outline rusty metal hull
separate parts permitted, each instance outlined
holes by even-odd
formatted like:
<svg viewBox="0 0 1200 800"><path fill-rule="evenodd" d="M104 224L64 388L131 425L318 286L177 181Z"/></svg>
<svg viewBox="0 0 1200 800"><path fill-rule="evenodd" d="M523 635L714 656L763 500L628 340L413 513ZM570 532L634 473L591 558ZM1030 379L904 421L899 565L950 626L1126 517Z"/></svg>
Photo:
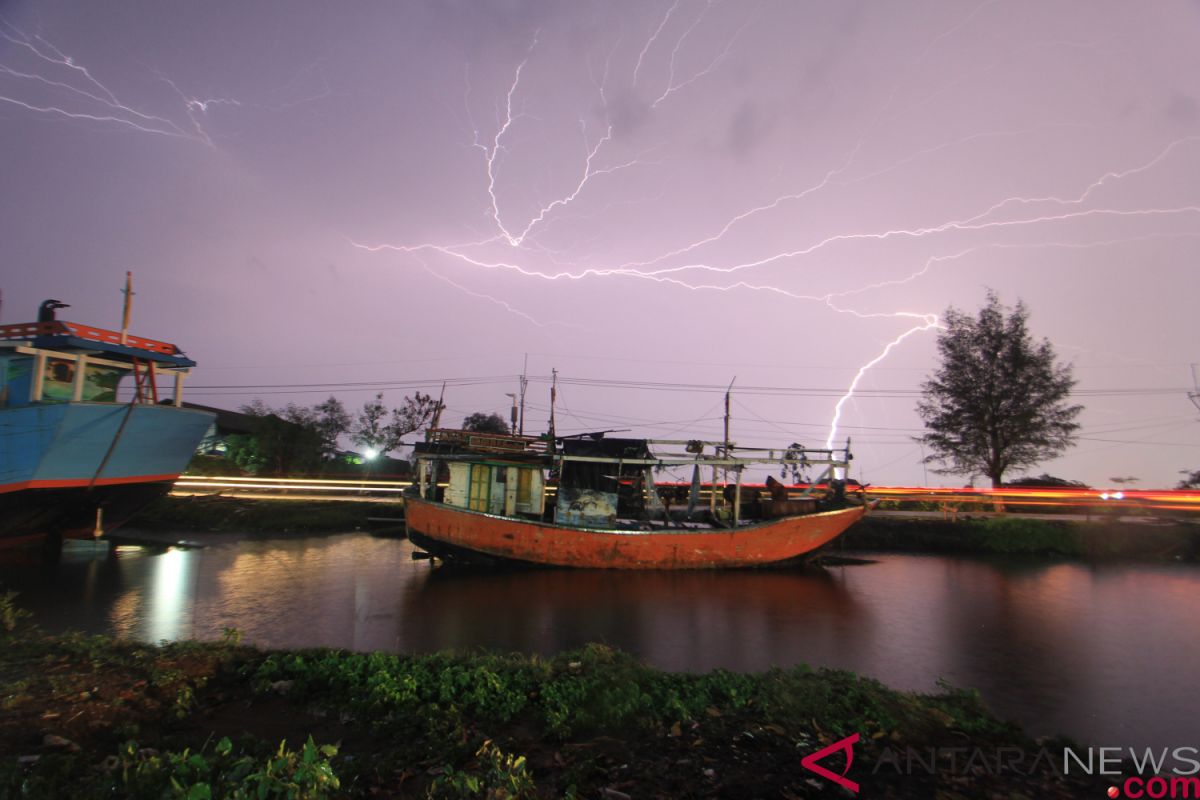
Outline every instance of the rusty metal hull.
<svg viewBox="0 0 1200 800"><path fill-rule="evenodd" d="M566 567L636 569L704 569L766 566L800 558L831 542L867 512L865 506L786 518L730 529L679 529L643 531L575 528L486 514L408 496L406 500L406 522L411 540L435 555L487 561L497 560Z"/></svg>

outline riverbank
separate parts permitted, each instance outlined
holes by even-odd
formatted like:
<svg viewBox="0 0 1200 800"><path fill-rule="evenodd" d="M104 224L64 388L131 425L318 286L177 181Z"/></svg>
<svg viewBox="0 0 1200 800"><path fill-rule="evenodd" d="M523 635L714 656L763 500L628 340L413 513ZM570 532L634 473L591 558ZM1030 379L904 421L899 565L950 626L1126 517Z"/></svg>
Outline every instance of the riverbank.
<svg viewBox="0 0 1200 800"><path fill-rule="evenodd" d="M1099 797L1109 783L1062 773L1062 744L1032 741L1019 728L994 718L973 692L950 689L931 695L901 693L848 672L800 668L748 675L717 671L702 675L660 672L599 644L547 658L482 653L407 657L328 650L269 652L241 646L231 629L221 643L182 642L155 646L80 635L48 636L26 627L9 601L0 610L0 778L0 797L222 797L239 787L257 797L648 797L813 797L842 792L800 760L857 733L851 766L844 750L820 759L818 765L861 785L863 794L880 797Z"/></svg>
<svg viewBox="0 0 1200 800"><path fill-rule="evenodd" d="M126 523L126 528L154 531L166 530L183 532L308 533L342 532L368 529L371 517L402 517L402 505L363 504L341 501L233 498L217 496L172 496L168 495L153 502Z"/></svg>
<svg viewBox="0 0 1200 800"><path fill-rule="evenodd" d="M908 518L873 514L859 522L837 541L832 552L879 551L1071 558L1085 560L1200 560L1200 524L1191 520L1150 524L1102 518L1086 521L1075 519L1031 519L1018 516L971 516L965 513L952 518ZM130 531L205 533L316 533L370 530L402 535L402 506L329 501L251 499L210 496L163 497L126 524L126 537Z"/></svg>
<svg viewBox="0 0 1200 800"><path fill-rule="evenodd" d="M910 518L870 515L854 526L835 543L834 552L879 551L968 555L1009 555L1096 560L1200 561L1200 525L1189 522L1172 522L1148 524L1100 519L1089 521L1032 519L1004 516L971 517L963 515L955 519Z"/></svg>

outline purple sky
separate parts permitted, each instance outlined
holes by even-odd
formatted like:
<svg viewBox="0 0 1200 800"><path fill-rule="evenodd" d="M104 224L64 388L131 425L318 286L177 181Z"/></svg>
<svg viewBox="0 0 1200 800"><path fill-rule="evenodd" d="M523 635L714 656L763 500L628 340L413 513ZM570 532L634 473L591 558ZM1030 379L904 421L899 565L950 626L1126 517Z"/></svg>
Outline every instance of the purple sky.
<svg viewBox="0 0 1200 800"><path fill-rule="evenodd" d="M1200 4L1193 2L719 2L135 3L8 2L0 4L0 235L4 260L0 322L26 322L46 296L72 303L64 319L117 327L125 269L135 272L134 333L175 341L199 362L189 400L233 408L258 396L273 404L318 402L331 392L357 407L381 385L389 402L447 380L448 424L476 410L505 412L528 353L528 433L545 429L550 369L560 370L560 432L630 427L636 435L720 439L723 389L734 377L733 438L742 445L825 444L839 399L869 363L840 416L837 438L855 437L854 477L877 484L923 483L914 392L936 363L934 319L949 306L975 311L991 286L1007 302L1026 301L1032 330L1075 366L1083 436L1069 455L1034 469L1098 485L1135 475L1144 487L1173 485L1181 469L1200 469L1200 421L1188 398L1196 352L1200 218ZM929 473L931 484L963 483Z"/></svg>

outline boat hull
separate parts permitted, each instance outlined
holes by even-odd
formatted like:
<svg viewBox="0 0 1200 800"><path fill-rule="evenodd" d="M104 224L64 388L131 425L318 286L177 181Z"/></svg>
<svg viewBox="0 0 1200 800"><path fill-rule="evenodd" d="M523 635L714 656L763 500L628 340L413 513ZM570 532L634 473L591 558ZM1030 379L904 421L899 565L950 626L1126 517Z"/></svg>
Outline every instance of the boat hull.
<svg viewBox="0 0 1200 800"><path fill-rule="evenodd" d="M838 537L868 511L864 506L780 519L731 529L678 529L643 531L574 528L476 512L408 496L405 511L410 540L434 555L457 560L514 562L563 567L626 569L704 569L761 567L802 559Z"/></svg>
<svg viewBox="0 0 1200 800"><path fill-rule="evenodd" d="M187 464L214 417L210 413L168 406L99 404L67 402L0 409L0 547L35 544L46 539L85 538L95 534L98 509L103 532L112 530L149 502L167 492Z"/></svg>

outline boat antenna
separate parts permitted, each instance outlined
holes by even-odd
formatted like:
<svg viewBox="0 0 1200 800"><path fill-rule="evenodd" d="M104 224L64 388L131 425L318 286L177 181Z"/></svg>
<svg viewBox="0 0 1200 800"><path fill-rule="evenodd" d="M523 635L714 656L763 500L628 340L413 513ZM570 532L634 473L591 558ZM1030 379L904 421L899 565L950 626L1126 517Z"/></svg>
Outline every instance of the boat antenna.
<svg viewBox="0 0 1200 800"><path fill-rule="evenodd" d="M120 338L121 345L126 345L128 342L128 332L131 310L131 300L133 295L132 284L131 271L126 271L126 278L125 287L122 291L124 297L122 323Z"/></svg>

